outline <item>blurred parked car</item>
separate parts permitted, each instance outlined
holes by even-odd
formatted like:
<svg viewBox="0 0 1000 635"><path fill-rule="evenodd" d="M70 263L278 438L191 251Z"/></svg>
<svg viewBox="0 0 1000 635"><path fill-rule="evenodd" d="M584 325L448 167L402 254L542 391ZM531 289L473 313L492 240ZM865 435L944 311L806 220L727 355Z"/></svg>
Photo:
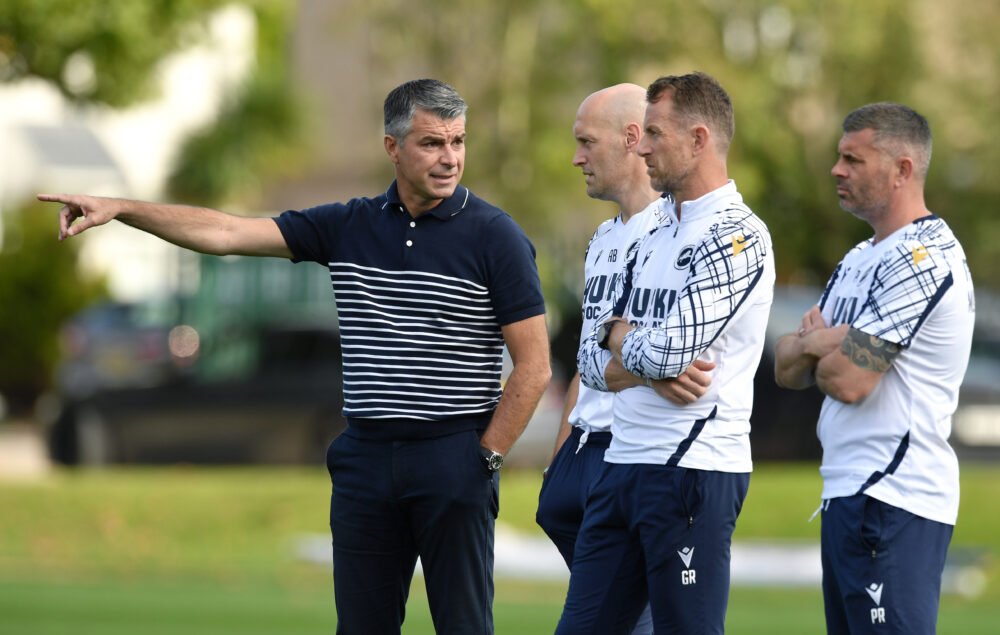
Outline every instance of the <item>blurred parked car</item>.
<svg viewBox="0 0 1000 635"><path fill-rule="evenodd" d="M192 325L143 322L146 306L113 304L92 308L67 326L68 354L59 375L57 405L48 423L48 439L51 458L65 464L196 462L215 463L321 463L330 440L343 429L339 338L336 330L326 328L262 326L228 331L205 348Z"/></svg>
<svg viewBox="0 0 1000 635"><path fill-rule="evenodd" d="M60 334L63 357L57 371L56 383L61 394L79 399L100 390L113 388L151 386L163 383L172 377L187 363L185 359L171 355L169 342L171 330L179 321L177 305L170 301L134 303L108 301L84 310L64 326Z"/></svg>
<svg viewBox="0 0 1000 635"><path fill-rule="evenodd" d="M47 419L51 456L58 462L92 464L125 462L322 463L328 442L343 429L339 338L328 316L298 324L254 321L248 326L222 328L205 337L194 326L176 322L180 312L163 307L115 303L89 309L66 327L66 359L59 373L57 406ZM781 335L797 330L802 314L820 298L821 288L784 286L776 288L762 359L756 374L751 439L756 460L818 460L822 452L814 431L823 397L815 387L800 392L779 388L774 381L774 344ZM952 443L962 458L1000 458L1000 301L988 293L977 294L977 323L970 363L953 423ZM511 465L545 465L550 458L561 411L569 365L556 354L556 375L526 431L511 453ZM575 350L576 342L553 342L554 350Z"/></svg>
<svg viewBox="0 0 1000 635"><path fill-rule="evenodd" d="M816 433L816 425L824 396L817 388L811 387L800 391L781 388L774 381L774 346L780 337L799 328L803 314L820 299L822 290L810 287L780 286L776 288L767 328L763 353L754 380L754 399L751 417L751 440L753 459L758 460L819 460L822 452Z"/></svg>

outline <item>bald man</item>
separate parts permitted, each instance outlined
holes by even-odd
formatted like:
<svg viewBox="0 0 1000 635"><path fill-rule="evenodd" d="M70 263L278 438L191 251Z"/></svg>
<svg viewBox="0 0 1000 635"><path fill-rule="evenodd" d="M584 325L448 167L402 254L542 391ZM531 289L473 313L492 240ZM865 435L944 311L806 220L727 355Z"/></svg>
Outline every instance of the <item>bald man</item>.
<svg viewBox="0 0 1000 635"><path fill-rule="evenodd" d="M642 134L646 90L635 84L619 84L591 94L580 105L573 128L576 144L573 165L580 168L585 178L588 197L615 203L619 212L598 227L588 246L584 264L585 284L582 305L582 334L584 338L609 317L623 287L626 257L641 238L666 218L661 195L652 188L644 160L636 153ZM590 485L600 468L611 438L613 392L604 392L581 386L578 372L570 382L553 458L543 481L536 520L557 547L567 564L572 570L574 549ZM710 381L707 372L713 365L698 361L681 378L649 382L618 367L609 370L611 391L620 391L639 386L651 386L662 397L680 404L693 401L703 394ZM633 633L652 633L652 625L646 609L634 629Z"/></svg>

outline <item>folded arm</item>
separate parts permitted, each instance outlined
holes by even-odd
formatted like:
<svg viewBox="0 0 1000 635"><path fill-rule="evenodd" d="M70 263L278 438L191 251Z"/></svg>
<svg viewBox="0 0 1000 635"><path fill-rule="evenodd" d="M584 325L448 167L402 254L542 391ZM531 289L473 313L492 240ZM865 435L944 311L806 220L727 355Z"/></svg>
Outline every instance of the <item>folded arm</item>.
<svg viewBox="0 0 1000 635"><path fill-rule="evenodd" d="M844 403L854 403L863 399L873 391L901 351L901 346L868 334L854 328L848 328L838 348L820 359L816 367L816 384L822 392Z"/></svg>
<svg viewBox="0 0 1000 635"><path fill-rule="evenodd" d="M645 378L632 373L625 369L620 360L621 341L625 334L635 328L631 325L623 321L614 325L609 342L610 350L599 349L596 342L596 335L592 334L582 342L578 357L579 374L582 382L593 389L609 392L616 392L637 386L648 385L660 396L677 405L692 403L705 394L711 383L710 371L715 368L715 364L704 360L696 360L677 377L660 379Z"/></svg>
<svg viewBox="0 0 1000 635"><path fill-rule="evenodd" d="M816 368L820 359L839 348L847 329L846 325L835 328L827 327L818 306L813 306L804 315L798 331L781 337L775 347L775 378L778 385L784 388L799 390L814 385Z"/></svg>
<svg viewBox="0 0 1000 635"><path fill-rule="evenodd" d="M804 316L799 331L781 337L775 348L775 379L779 386L791 389L803 389L814 384L825 394L844 403L854 403L866 397L878 384L901 350L901 346L868 334L845 324L835 327L826 327L818 306L814 306Z"/></svg>
<svg viewBox="0 0 1000 635"><path fill-rule="evenodd" d="M657 379L678 377L702 355L727 325L763 278L769 256L763 235L751 233L738 226L724 226L719 228L699 246L695 253L694 266L683 289L669 311L664 324L656 327L640 327L627 331L619 340L612 336L613 348L625 369L636 375Z"/></svg>

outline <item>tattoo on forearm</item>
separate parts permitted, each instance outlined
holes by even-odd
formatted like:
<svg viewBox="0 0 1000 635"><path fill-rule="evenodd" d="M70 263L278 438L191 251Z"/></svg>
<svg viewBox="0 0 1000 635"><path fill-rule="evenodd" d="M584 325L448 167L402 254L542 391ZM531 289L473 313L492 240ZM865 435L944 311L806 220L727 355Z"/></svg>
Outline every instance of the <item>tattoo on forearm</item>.
<svg viewBox="0 0 1000 635"><path fill-rule="evenodd" d="M854 328L850 328L841 345L840 349L850 360L853 364L861 368L883 373L887 372L893 361L901 351L901 346L864 333Z"/></svg>

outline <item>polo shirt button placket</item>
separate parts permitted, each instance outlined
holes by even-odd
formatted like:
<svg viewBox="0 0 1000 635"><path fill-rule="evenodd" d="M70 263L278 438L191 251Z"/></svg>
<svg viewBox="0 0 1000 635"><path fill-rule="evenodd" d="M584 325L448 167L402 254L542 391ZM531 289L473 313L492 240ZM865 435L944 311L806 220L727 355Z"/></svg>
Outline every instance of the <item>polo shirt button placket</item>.
<svg viewBox="0 0 1000 635"><path fill-rule="evenodd" d="M406 233L408 238L405 241L404 258L408 259L409 255L409 250L414 244L413 238L415 233L416 220L411 218L408 223L409 228Z"/></svg>

